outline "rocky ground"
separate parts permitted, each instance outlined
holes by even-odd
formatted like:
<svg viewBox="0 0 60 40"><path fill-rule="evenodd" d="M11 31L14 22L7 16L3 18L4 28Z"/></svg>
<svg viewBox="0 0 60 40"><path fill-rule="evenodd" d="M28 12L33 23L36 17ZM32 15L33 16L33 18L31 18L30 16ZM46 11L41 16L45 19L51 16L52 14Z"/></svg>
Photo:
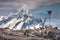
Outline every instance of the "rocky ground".
<svg viewBox="0 0 60 40"><path fill-rule="evenodd" d="M47 32L46 34L45 31L43 30L42 31L41 30L37 30L37 29L33 30L32 29L27 29L27 30L12 30L12 29L0 28L0 40L53 40L54 39L55 40L56 37L56 40L60 40L60 30L52 29L49 30L48 29L46 30ZM41 31L41 32L40 31ZM43 33L44 32L44 33ZM48 33L48 34L47 34Z"/></svg>
<svg viewBox="0 0 60 40"><path fill-rule="evenodd" d="M24 32L22 31L17 31L19 30L15 31L7 29L0 29L0 40L50 40L50 39L38 37L34 35L30 34L29 36L24 35Z"/></svg>
<svg viewBox="0 0 60 40"><path fill-rule="evenodd" d="M11 38L1 38L0 40L51 40L49 39L42 38L36 37L13 37Z"/></svg>

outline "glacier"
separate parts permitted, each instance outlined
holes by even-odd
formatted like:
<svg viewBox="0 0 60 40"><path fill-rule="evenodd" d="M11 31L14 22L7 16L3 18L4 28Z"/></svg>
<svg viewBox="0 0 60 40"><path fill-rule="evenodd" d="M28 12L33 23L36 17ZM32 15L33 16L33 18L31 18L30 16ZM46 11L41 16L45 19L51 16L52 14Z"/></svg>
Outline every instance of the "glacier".
<svg viewBox="0 0 60 40"><path fill-rule="evenodd" d="M30 29L34 29L35 28L33 27L38 28L41 26L42 22L41 18L37 18L33 17L33 15L28 13L28 10L22 10L24 9L20 10L19 11L15 13L11 13L6 17L4 19L0 20L0 25L1 27L0 28L7 28L15 30L24 30L30 28Z"/></svg>

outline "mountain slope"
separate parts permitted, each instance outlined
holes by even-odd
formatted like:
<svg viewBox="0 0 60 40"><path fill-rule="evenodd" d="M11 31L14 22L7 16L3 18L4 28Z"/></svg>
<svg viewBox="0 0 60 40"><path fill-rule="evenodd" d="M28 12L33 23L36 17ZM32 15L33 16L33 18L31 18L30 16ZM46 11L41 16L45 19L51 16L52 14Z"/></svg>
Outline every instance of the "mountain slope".
<svg viewBox="0 0 60 40"><path fill-rule="evenodd" d="M0 25L4 27L1 28L9 27L7 28L18 30L25 29L29 27L31 28L36 26L37 27L36 25L40 25L42 22L41 18L38 19L33 17L33 16L29 14L27 10L20 10L16 13L12 13L10 14L2 20L0 21Z"/></svg>

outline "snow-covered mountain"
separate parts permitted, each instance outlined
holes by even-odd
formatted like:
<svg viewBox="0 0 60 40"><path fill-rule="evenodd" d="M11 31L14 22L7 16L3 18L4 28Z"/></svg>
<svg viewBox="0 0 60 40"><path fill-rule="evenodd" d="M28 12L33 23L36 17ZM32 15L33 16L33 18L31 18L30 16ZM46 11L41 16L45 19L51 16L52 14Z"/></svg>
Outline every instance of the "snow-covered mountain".
<svg viewBox="0 0 60 40"><path fill-rule="evenodd" d="M6 17L2 20L0 22L0 26L3 28L10 27L8 28L18 30L31 28L36 27L36 28L40 27L40 25L42 22L41 18L38 19L33 17L31 13L30 15L27 10L20 10L16 13L11 13Z"/></svg>
<svg viewBox="0 0 60 40"><path fill-rule="evenodd" d="M4 19L6 16L0 16L0 21Z"/></svg>

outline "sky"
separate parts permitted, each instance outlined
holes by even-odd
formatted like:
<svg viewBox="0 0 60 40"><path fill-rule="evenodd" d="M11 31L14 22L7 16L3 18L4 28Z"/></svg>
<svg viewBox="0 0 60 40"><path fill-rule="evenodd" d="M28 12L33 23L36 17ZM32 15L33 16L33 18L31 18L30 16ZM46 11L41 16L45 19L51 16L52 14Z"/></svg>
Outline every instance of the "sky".
<svg viewBox="0 0 60 40"><path fill-rule="evenodd" d="M54 26L60 27L60 0L0 0L0 16L7 16L8 15L12 12L16 12L16 9L20 9L21 8L25 10L29 10L29 13L32 13L34 17L38 18L42 18L42 20L46 17L48 17L48 15L47 11L51 10L52 11L51 20L51 24ZM48 18L46 21L46 24L48 24Z"/></svg>

